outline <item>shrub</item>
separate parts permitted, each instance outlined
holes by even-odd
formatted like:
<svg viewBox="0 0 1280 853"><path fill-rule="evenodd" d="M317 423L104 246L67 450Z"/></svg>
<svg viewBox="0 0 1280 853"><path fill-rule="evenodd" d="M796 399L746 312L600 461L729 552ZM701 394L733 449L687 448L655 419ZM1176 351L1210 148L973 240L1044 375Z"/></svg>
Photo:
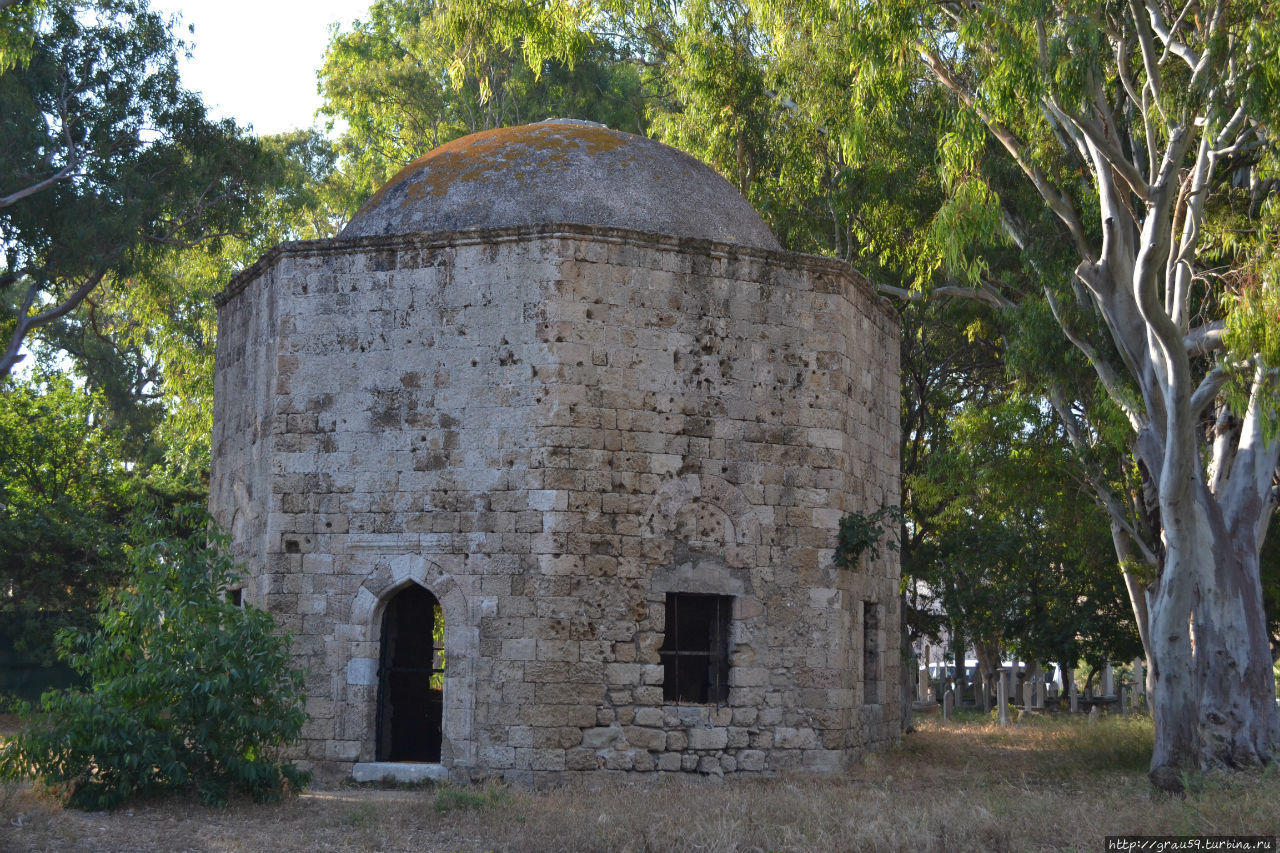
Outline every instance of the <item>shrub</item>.
<svg viewBox="0 0 1280 853"><path fill-rule="evenodd" d="M301 705L302 674L289 668L288 638L277 634L268 612L229 603L222 592L236 577L222 540L211 541L206 532L183 536L176 530L205 530L186 510L176 524L151 521L131 541L149 543L131 550L126 584L102 600L95 630L65 630L58 636L59 654L90 682L90 690L49 691L41 699L41 714L28 716L27 727L6 744L0 756L0 777L33 776L69 806L91 809L112 808L131 795L162 789L193 789L204 804L225 804L232 789L244 791L260 802L304 786L309 776L280 758L280 748L297 739L306 717Z"/></svg>

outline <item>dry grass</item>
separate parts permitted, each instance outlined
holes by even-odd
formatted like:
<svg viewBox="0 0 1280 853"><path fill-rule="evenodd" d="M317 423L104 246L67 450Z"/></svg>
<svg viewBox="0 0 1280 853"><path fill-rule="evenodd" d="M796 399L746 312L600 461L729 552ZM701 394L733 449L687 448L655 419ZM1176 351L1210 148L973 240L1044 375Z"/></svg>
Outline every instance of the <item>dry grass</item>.
<svg viewBox="0 0 1280 853"><path fill-rule="evenodd" d="M1108 834L1280 834L1280 774L1273 772L1202 778L1197 792L1181 800L1153 794L1143 775L1152 740L1149 721L1112 719L1096 725L1060 720L1034 720L1005 730L983 721L965 723L926 721L894 751L868 757L862 765L838 778L801 777L738 781L599 777L541 793L503 788L379 790L346 787L313 791L276 807L239 803L222 810L204 809L187 800L166 798L103 815L64 811L26 788L0 791L0 850L182 851L687 850L709 851L908 850L913 851L1100 850Z"/></svg>

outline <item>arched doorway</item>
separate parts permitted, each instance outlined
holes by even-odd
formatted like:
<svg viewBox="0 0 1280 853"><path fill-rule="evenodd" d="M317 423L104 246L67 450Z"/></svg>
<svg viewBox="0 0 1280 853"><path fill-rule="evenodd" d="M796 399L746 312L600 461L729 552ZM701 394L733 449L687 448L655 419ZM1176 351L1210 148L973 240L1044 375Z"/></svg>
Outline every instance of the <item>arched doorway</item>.
<svg viewBox="0 0 1280 853"><path fill-rule="evenodd" d="M382 618L377 724L377 761L439 762L441 758L444 668L445 664L443 616L439 602L431 592L416 584L411 584L390 598Z"/></svg>

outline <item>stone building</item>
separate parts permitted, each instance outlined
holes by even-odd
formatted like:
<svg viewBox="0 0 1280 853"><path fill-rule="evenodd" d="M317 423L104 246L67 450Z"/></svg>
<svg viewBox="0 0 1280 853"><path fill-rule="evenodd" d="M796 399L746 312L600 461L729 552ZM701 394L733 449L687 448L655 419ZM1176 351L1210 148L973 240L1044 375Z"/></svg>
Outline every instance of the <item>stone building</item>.
<svg viewBox="0 0 1280 853"><path fill-rule="evenodd" d="M335 239L283 244L233 280L220 298L211 505L246 570L243 599L269 608L292 634L297 662L308 671L303 757L323 773L383 774L446 773L465 779L490 774L536 783L587 770L727 773L836 769L898 736L898 564L891 551L851 572L832 566L841 515L898 503L898 350L896 317L847 264L783 251L760 218L731 186L703 164L658 142L582 122L554 121L470 135L425 155L390 181Z"/></svg>

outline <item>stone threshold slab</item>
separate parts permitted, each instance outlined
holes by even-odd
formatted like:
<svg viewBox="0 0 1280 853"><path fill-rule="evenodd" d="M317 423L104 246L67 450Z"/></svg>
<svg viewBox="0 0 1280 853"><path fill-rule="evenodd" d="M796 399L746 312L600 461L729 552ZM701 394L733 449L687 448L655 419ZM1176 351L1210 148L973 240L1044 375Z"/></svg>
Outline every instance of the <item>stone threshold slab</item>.
<svg viewBox="0 0 1280 853"><path fill-rule="evenodd" d="M391 781L402 783L420 783L428 781L448 781L450 772L440 763L390 762L361 762L354 764L352 771L353 782L361 783Z"/></svg>

